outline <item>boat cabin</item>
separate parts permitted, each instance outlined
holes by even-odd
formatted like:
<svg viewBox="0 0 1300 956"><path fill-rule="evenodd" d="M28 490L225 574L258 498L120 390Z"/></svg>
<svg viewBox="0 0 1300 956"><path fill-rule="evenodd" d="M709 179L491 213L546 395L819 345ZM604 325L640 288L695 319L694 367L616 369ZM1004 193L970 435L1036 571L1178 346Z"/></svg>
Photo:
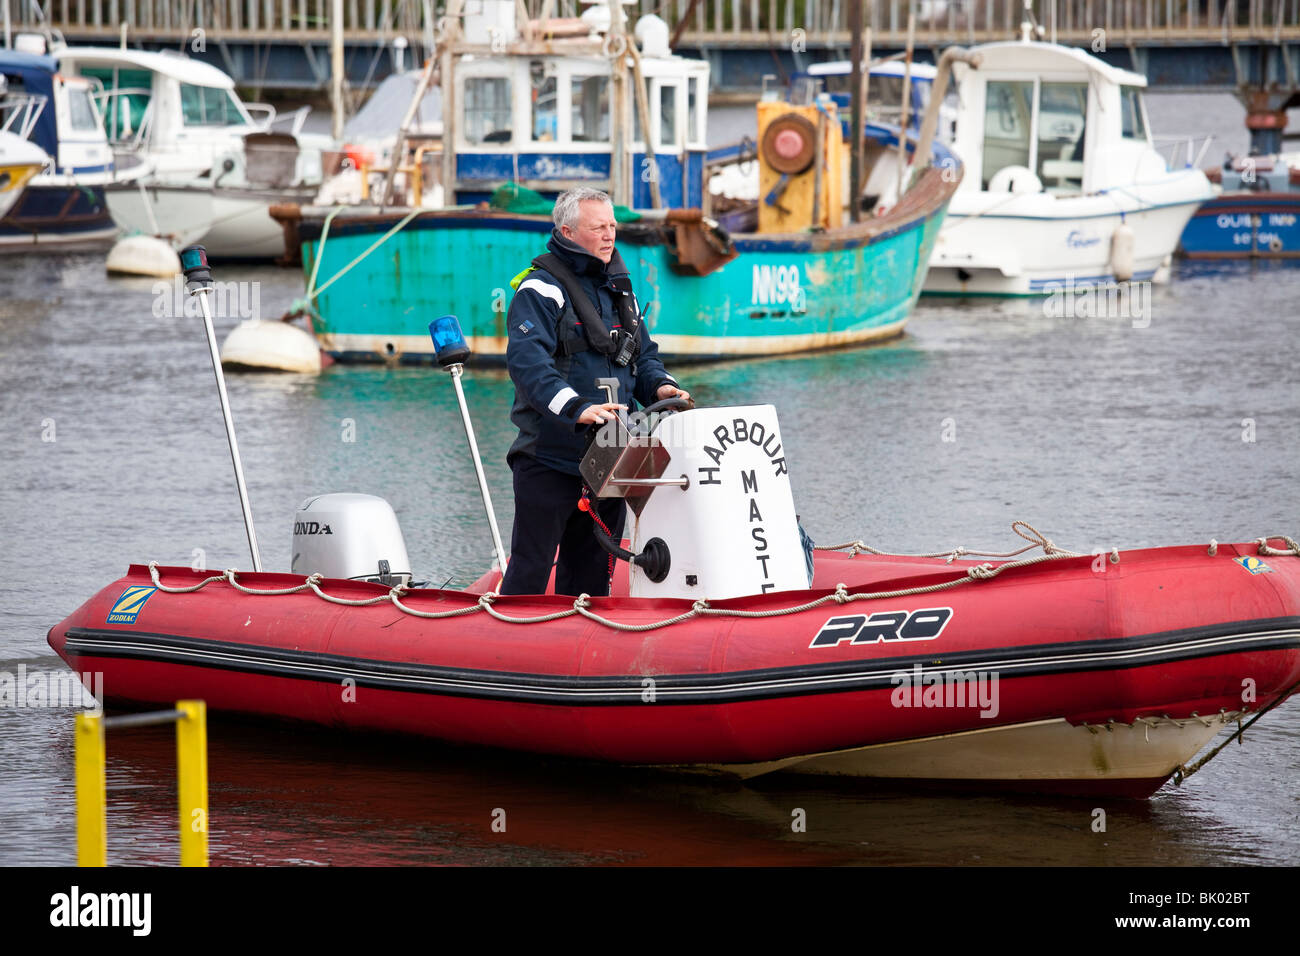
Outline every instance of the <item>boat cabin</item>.
<svg viewBox="0 0 1300 956"><path fill-rule="evenodd" d="M1117 69L1079 49L1043 43L1018 41L981 46L982 63L976 71L960 63L954 68L959 90L959 108L954 146L968 170L960 191L1010 192L1044 192L1058 196L1086 194L1164 174L1168 166L1152 145L1142 94L1148 82L1139 74Z"/></svg>
<svg viewBox="0 0 1300 956"><path fill-rule="evenodd" d="M910 131L918 131L929 101L937 69L931 64L913 62L909 70L900 59L891 59L871 64L869 71L867 120L897 125L901 122L904 82L908 82L910 93L908 107L908 127ZM844 124L843 135L848 138L850 118L848 112L851 108L851 61L841 60L811 65L808 69L791 75L789 99L793 102L812 101L798 92L799 85L810 81L821 86L819 92L828 93L841 111Z"/></svg>
<svg viewBox="0 0 1300 956"><path fill-rule="evenodd" d="M61 70L93 85L109 139L120 149L127 149L153 164L157 180L181 181L203 176L226 157L243 157L249 145L281 152L288 168L279 178L290 181L311 175L311 169L294 169L313 162L319 179L319 155L304 150L301 157L292 137L267 133L276 113L273 107L241 102L232 78L217 68L177 53L103 47L62 47L53 51ZM230 186L242 181L249 170L243 169L225 177ZM256 161L246 157L249 167Z"/></svg>
<svg viewBox="0 0 1300 956"><path fill-rule="evenodd" d="M453 60L453 95L444 101L453 114L444 118L444 127L454 131L455 181L446 202L477 202L487 199L496 188L509 180L549 196L579 185L611 190L615 116L624 116L625 175L631 186L630 205L639 208L651 207L651 179L657 174L659 190L665 207L697 207L701 204L706 141L709 64L672 55L667 46L667 31L641 30L624 42L638 44L649 124L649 144L639 107L634 70L627 69L622 110L615 110L611 58L606 51L619 42L593 21L589 33L565 39L545 39L546 23L529 23L532 40L514 28L512 15L484 24L467 16L464 43L459 44Z"/></svg>
<svg viewBox="0 0 1300 956"><path fill-rule="evenodd" d="M75 176L112 173L113 155L103 131L91 84L82 78L60 75L55 60L48 56L0 48L0 74L4 79L5 94L4 121L9 132L19 132L54 159L53 175Z"/></svg>

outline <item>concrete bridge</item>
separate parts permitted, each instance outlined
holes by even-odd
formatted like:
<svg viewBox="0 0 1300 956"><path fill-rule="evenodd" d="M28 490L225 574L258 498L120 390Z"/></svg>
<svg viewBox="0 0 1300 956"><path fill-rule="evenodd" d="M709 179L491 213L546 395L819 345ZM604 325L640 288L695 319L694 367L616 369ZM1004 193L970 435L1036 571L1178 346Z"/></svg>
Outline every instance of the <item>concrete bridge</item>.
<svg viewBox="0 0 1300 956"><path fill-rule="evenodd" d="M1035 14L1050 40L1091 49L1109 62L1147 74L1154 88L1273 92L1272 109L1300 88L1300 0L1035 0ZM0 0L9 33L57 31L70 43L116 44L124 38L131 46L182 49L221 68L253 91L325 91L329 85L330 0ZM715 92L752 97L768 73L780 79L818 60L848 58L850 0L638 0L632 11L660 13L673 29L678 51L708 58L714 67ZM948 44L970 45L1015 37L1022 15L1022 0L864 0L874 55L900 51L907 41L909 8L915 14L913 40L920 59L931 59ZM397 67L419 65L432 47L442 0L344 0L345 64L349 86L357 90L372 87ZM517 0L532 15L575 16L579 11L577 0Z"/></svg>

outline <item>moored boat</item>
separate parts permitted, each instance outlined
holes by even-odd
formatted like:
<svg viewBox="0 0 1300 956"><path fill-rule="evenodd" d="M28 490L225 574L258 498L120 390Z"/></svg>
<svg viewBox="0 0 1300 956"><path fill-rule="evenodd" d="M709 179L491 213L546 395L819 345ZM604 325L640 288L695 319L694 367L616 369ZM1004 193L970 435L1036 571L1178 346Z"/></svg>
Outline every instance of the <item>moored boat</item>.
<svg viewBox="0 0 1300 956"><path fill-rule="evenodd" d="M84 249L104 247L119 233L105 200L105 187L132 175L119 169L104 134L88 81L59 74L54 60L48 56L0 48L0 71L6 91L0 109L6 129L23 137L49 157L49 165L26 178L26 186L0 218L0 252L34 250L39 248Z"/></svg>
<svg viewBox="0 0 1300 956"><path fill-rule="evenodd" d="M64 74L94 86L106 133L120 155L134 159L148 171L141 181L108 185L106 198L115 221L129 233L161 236L177 247L201 241L216 258L271 259L283 253L282 231L267 213L272 203L310 200L322 184L322 152L334 144L327 136L301 132L305 109L288 118L294 122L289 131L277 131L275 109L266 104L245 104L237 95L233 78L214 67L179 54L115 48L57 46L52 52Z"/></svg>
<svg viewBox="0 0 1300 956"><path fill-rule="evenodd" d="M704 209L708 63L672 55L662 21L646 15L639 22L635 42L614 31L542 42L536 23L523 26L489 57L480 56L484 38L447 39L440 81L444 104L442 182L447 203L479 203L432 210L411 207L279 207L272 213L285 224L290 251L300 251L308 288L302 304L323 349L337 360L427 363L434 359L424 325L429 314L457 313L479 361L503 360L510 279L542 251L550 228L549 200L530 209L484 207L481 201L521 186L548 198L577 184L602 188L631 210L620 224L619 246L661 352L675 361L780 354L872 342L900 334L924 280L927 260L962 167L943 146L902 135L911 164L899 157L899 130L877 124L867 127L872 176L912 183L900 201L859 223L846 183L850 145L843 142L838 106L829 96L811 103L758 103L760 200L715 218ZM635 55L630 77L607 53L620 42Z"/></svg>
<svg viewBox="0 0 1300 956"><path fill-rule="evenodd" d="M956 192L930 262L925 292L951 294L1038 295L1066 288L1111 285L1128 280L1165 282L1179 236L1197 208L1214 194L1204 174L1195 168L1170 168L1152 142L1142 97L1146 77L1113 67L1083 50L1031 40L1028 22L1022 40L977 46L971 51L983 59L978 71L956 66L960 103L953 150L967 166L967 177Z"/></svg>

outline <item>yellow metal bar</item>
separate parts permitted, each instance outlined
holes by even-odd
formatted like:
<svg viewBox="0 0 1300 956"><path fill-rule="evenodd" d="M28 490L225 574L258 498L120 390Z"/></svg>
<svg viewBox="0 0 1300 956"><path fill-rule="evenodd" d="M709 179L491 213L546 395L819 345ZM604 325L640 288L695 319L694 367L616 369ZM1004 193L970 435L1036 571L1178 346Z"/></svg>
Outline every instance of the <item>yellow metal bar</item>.
<svg viewBox="0 0 1300 956"><path fill-rule="evenodd" d="M83 867L104 867L106 863L106 814L105 741L102 715L93 715L85 712L76 714L75 739L75 762L76 784L78 864Z"/></svg>
<svg viewBox="0 0 1300 956"><path fill-rule="evenodd" d="M177 737L180 843L180 862L182 866L206 867L208 863L208 806L206 712L205 701L177 701L176 708L186 715L176 721Z"/></svg>

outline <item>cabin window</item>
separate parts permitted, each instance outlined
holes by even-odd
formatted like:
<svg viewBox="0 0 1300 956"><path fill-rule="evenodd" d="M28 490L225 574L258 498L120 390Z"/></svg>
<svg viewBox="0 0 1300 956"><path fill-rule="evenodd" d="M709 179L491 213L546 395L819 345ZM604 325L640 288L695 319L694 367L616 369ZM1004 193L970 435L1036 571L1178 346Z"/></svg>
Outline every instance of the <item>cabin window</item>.
<svg viewBox="0 0 1300 956"><path fill-rule="evenodd" d="M183 123L188 126L220 126L243 125L245 120L229 90L211 87L203 87L180 83Z"/></svg>
<svg viewBox="0 0 1300 956"><path fill-rule="evenodd" d="M700 132L701 127L700 120L700 77L690 77L687 83L687 128L686 135L688 142L698 142L704 138Z"/></svg>
<svg viewBox="0 0 1300 956"><path fill-rule="evenodd" d="M986 88L984 139L982 158L982 186L987 189L990 181L997 172L1009 166L1030 166L1032 145L1031 136L1034 85L1033 81L989 81Z"/></svg>
<svg viewBox="0 0 1300 956"><path fill-rule="evenodd" d="M1061 83L1043 82L1040 87L1038 122L1037 176L1048 191L1078 192L1082 189L1088 90L1087 83Z"/></svg>
<svg viewBox="0 0 1300 956"><path fill-rule="evenodd" d="M597 142L604 143L610 141L610 79L606 76L573 77L571 88L571 140L577 142Z"/></svg>
<svg viewBox="0 0 1300 956"><path fill-rule="evenodd" d="M509 77L466 77L464 85L464 138L469 144L474 145L509 142L511 138L511 85Z"/></svg>
<svg viewBox="0 0 1300 956"><path fill-rule="evenodd" d="M558 84L554 75L546 76L542 61L535 61L531 64L530 73L532 112L532 137L535 142L554 142L558 137L558 113L557 100Z"/></svg>
<svg viewBox="0 0 1300 956"><path fill-rule="evenodd" d="M228 91L221 89L180 83L183 123L189 126L216 126L235 125L243 121L230 102Z"/></svg>
<svg viewBox="0 0 1300 956"><path fill-rule="evenodd" d="M113 140L122 140L133 136L138 132L151 98L152 77L148 70L97 68L81 68L81 75L99 80L102 84L105 92L100 104L109 138Z"/></svg>
<svg viewBox="0 0 1300 956"><path fill-rule="evenodd" d="M69 128L76 132L96 132L100 130L100 123L93 105L89 89L81 86L66 86L68 108Z"/></svg>
<svg viewBox="0 0 1300 956"><path fill-rule="evenodd" d="M663 147L676 147L679 143L677 133L677 97L678 85L665 83L659 86L659 145Z"/></svg>
<svg viewBox="0 0 1300 956"><path fill-rule="evenodd" d="M1139 88L1130 86L1123 86L1120 91L1121 99L1121 137L1146 141L1147 137L1141 93Z"/></svg>

